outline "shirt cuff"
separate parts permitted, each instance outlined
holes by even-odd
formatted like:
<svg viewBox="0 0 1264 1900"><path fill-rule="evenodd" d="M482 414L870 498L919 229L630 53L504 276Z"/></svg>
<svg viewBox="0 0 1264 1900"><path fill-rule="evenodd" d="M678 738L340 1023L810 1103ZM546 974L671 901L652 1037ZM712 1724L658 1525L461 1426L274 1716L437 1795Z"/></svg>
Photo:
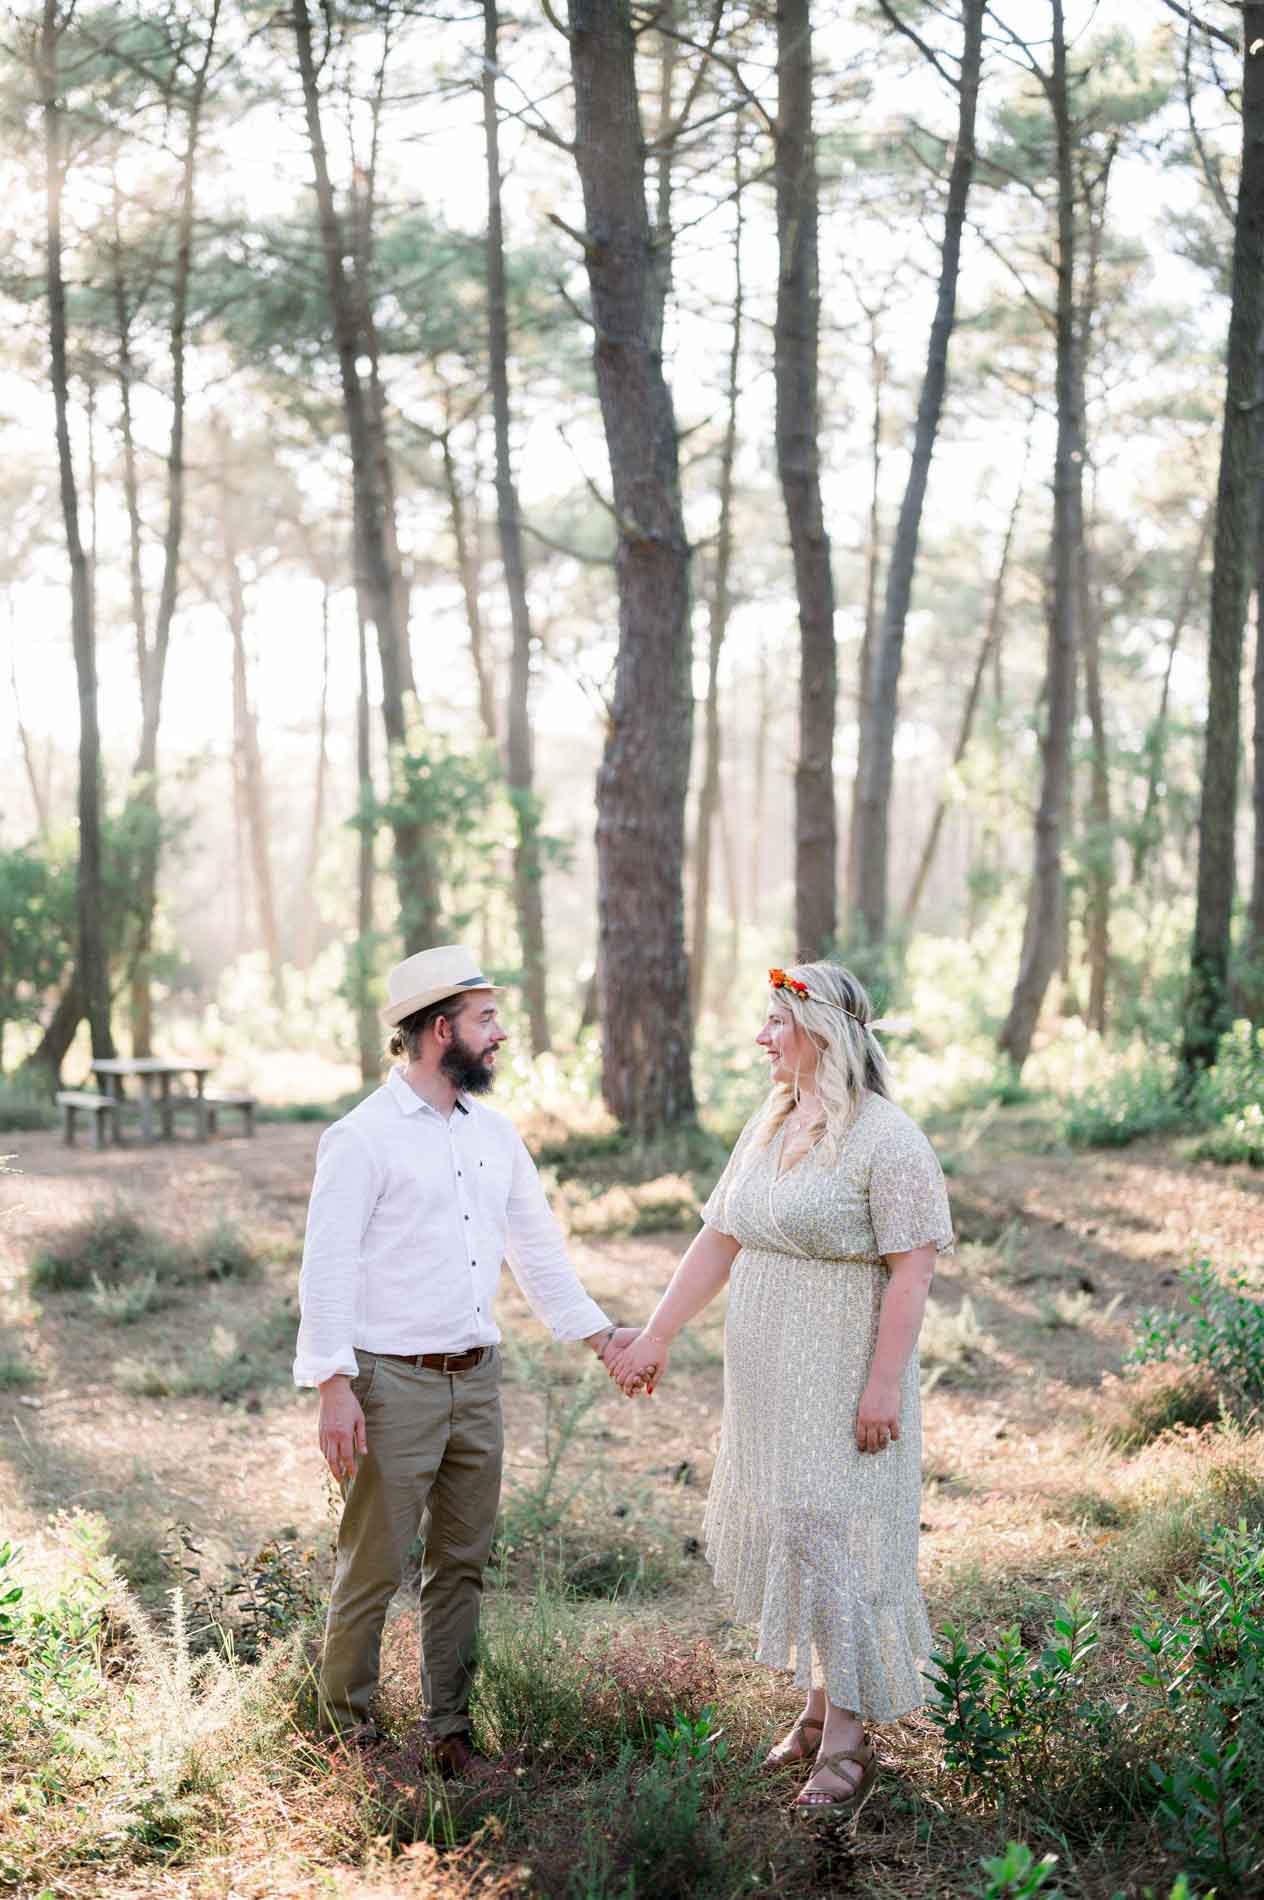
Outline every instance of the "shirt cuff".
<svg viewBox="0 0 1264 1900"><path fill-rule="evenodd" d="M582 1306L569 1310L565 1316L552 1323L551 1329L554 1338L562 1344L588 1339L592 1334L610 1328L614 1323L604 1311L591 1299L587 1299Z"/></svg>
<svg viewBox="0 0 1264 1900"><path fill-rule="evenodd" d="M353 1378L358 1374L359 1369L353 1349L348 1349L338 1356L313 1361L296 1356L293 1366L293 1382L300 1387L316 1387L332 1376L341 1373Z"/></svg>

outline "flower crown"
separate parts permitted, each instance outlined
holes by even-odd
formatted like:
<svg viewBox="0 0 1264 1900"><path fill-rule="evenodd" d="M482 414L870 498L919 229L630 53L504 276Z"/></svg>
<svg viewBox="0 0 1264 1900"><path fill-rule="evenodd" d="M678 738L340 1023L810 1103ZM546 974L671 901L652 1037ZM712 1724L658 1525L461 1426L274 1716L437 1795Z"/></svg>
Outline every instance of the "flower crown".
<svg viewBox="0 0 1264 1900"><path fill-rule="evenodd" d="M865 1020L840 1003L813 995L802 981L791 977L782 969L774 967L769 970L768 975L769 987L775 990L788 991L799 999L822 1003L829 1007L837 1008L865 1027Z"/></svg>

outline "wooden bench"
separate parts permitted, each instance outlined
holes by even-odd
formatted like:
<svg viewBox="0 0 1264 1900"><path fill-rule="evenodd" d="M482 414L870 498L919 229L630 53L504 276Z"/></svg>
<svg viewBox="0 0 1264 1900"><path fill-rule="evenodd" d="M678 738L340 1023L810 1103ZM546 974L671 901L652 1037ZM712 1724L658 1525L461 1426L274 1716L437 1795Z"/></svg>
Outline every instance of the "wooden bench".
<svg viewBox="0 0 1264 1900"><path fill-rule="evenodd" d="M217 1131L218 1115L221 1110L235 1110L241 1114L243 1133L248 1137L253 1137L255 1131L254 1122L256 1099L246 1094L223 1094L214 1096L204 1096L200 1098L201 1126L205 1135L214 1135Z"/></svg>
<svg viewBox="0 0 1264 1900"><path fill-rule="evenodd" d="M63 1113L63 1134L66 1145L74 1145L77 1116L81 1113L90 1113L93 1119L95 1145L98 1149L104 1147L112 1135L117 1136L116 1114L119 1104L113 1097L89 1091L61 1090L56 1093L56 1101Z"/></svg>

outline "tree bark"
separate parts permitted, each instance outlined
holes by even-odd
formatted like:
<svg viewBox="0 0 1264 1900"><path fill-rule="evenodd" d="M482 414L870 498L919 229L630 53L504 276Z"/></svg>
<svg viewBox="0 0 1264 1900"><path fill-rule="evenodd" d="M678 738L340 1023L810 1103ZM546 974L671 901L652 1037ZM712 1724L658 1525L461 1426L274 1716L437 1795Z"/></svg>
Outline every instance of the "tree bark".
<svg viewBox="0 0 1264 1900"><path fill-rule="evenodd" d="M466 517L466 505L451 444L451 421L439 439L459 577L461 582L478 696L480 716L486 739L500 751L500 737L492 665L488 650L481 602L481 567L478 544L480 538L476 523L472 532Z"/></svg>
<svg viewBox="0 0 1264 1900"><path fill-rule="evenodd" d="M298 959L301 967L310 968L316 954L320 920L316 891L321 846L323 839L326 788L328 773L328 711L330 668L330 584L323 580L321 616L321 688L319 705L317 754L311 824L302 902L302 923Z"/></svg>
<svg viewBox="0 0 1264 1900"><path fill-rule="evenodd" d="M824 522L820 480L818 373L819 333L818 203L813 108L813 78L810 0L777 0L778 109L775 164L779 271L774 334L777 461L791 544L800 629L799 733L795 780L795 932L798 958L812 959L827 953L837 934L837 830L833 766L837 681L831 550Z"/></svg>
<svg viewBox="0 0 1264 1900"><path fill-rule="evenodd" d="M1209 692L1200 808L1196 911L1182 1053L1187 1078L1215 1061L1217 1042L1231 1022L1229 975L1235 880L1235 836L1240 738L1240 683L1247 598L1253 504L1251 468L1261 332L1264 319L1264 50L1253 50L1264 37L1264 4L1243 6L1242 161L1235 222L1225 401L1216 510L1208 658Z"/></svg>
<svg viewBox="0 0 1264 1900"><path fill-rule="evenodd" d="M484 54L482 91L487 175L488 213L486 249L489 369L493 411L498 534L512 629L512 644L506 726L505 763L509 794L514 809L513 886L518 935L523 966L523 992L533 1056L550 1049L539 801L535 792L530 712L532 633L519 505L510 450L509 334L502 212L496 80L499 62L497 0L484 0Z"/></svg>
<svg viewBox="0 0 1264 1900"><path fill-rule="evenodd" d="M858 851L859 922L866 942L881 944L887 931L890 809L899 682L928 479L947 386L947 356L955 319L962 233L975 163L975 132L986 0L962 0L963 47L959 82L959 109L956 142L949 178L938 292L917 416L910 467L891 550L882 617L873 659L872 718L860 799Z"/></svg>
<svg viewBox="0 0 1264 1900"><path fill-rule="evenodd" d="M1086 861L1086 928L1089 987L1086 1020L1089 1028L1103 1035L1106 1029L1110 925L1114 843L1112 834L1108 751L1101 673L1101 607L1093 576L1093 554L1087 537L1081 563L1081 619L1085 682L1085 705L1090 725L1090 780L1084 853Z"/></svg>
<svg viewBox="0 0 1264 1900"><path fill-rule="evenodd" d="M857 753L848 823L847 890L846 915L855 915L859 900L860 801L871 746L873 653L877 635L877 594L881 552L880 486L882 469L883 385L888 362L878 347L878 312L870 312L871 428L870 500L867 527L864 619L857 680Z"/></svg>
<svg viewBox="0 0 1264 1900"><path fill-rule="evenodd" d="M1162 834L1157 808L1166 755L1168 713L1172 675L1179 646L1188 622L1210 539L1214 518L1214 505L1204 508L1194 555L1185 576L1168 643L1158 711L1146 739L1147 768L1144 802L1134 841L1131 882L1134 889L1140 885L1144 877L1150 853Z"/></svg>
<svg viewBox="0 0 1264 1900"><path fill-rule="evenodd" d="M71 624L79 703L78 869L77 884L78 939L77 984L90 1029L94 1057L113 1057L107 953L104 933L101 822L102 795L95 636L89 561L81 539L78 497L69 429L69 382L65 285L62 254L62 201L66 170L64 109L60 101L59 54L63 23L59 18L57 0L44 0L39 53L39 73L45 160L46 260L50 363L54 399L60 499L70 572ZM73 1000L75 985L66 997Z"/></svg>
<svg viewBox="0 0 1264 1900"><path fill-rule="evenodd" d="M1264 637L1261 633L1260 609L1257 605L1253 678L1253 851L1251 888L1243 953L1243 1002L1250 1019L1257 1024L1264 1022ZM1264 587L1264 539L1262 535L1257 552L1260 579L1256 586ZM1257 601L1264 596L1257 593Z"/></svg>
<svg viewBox="0 0 1264 1900"><path fill-rule="evenodd" d="M233 662L232 682L235 768L249 845L258 918L269 967L272 998L279 1011L284 1007L283 960L275 901L270 852L266 794L255 715L249 699L245 634L245 599L226 471L222 469L219 488L220 518Z"/></svg>
<svg viewBox="0 0 1264 1900"><path fill-rule="evenodd" d="M308 0L290 0L317 200L318 219L351 461L357 586L367 617L376 628L383 686L383 720L389 747L398 752L406 746L407 637L399 618L400 586L389 555L394 536L386 520L388 499L384 489L384 444L375 430L357 361L365 341L357 311L355 290L344 260L351 252L335 203L321 119ZM402 815L393 825L401 936L406 953L435 940L441 915L434 847L421 823Z"/></svg>
<svg viewBox="0 0 1264 1900"><path fill-rule="evenodd" d="M628 0L568 0L569 39L576 100L576 152L586 218L586 259L595 328L595 372L609 454L617 525L616 577L619 597L619 643L609 728L598 780L597 848L604 1099L620 1123L644 1135L694 1114L687 959L684 940L682 863L692 715L688 553L681 503L675 418L660 359L653 345L656 301L650 229L645 203L644 148L634 67L635 45Z"/></svg>
<svg viewBox="0 0 1264 1900"><path fill-rule="evenodd" d="M358 614L358 682L356 738L359 821L357 859L357 933L353 979L359 1061L362 1084L369 1086L377 1081L381 1065L381 1041L370 981L374 935L373 895L374 873L374 845L371 731L367 652L367 631L364 615Z"/></svg>
<svg viewBox="0 0 1264 1900"><path fill-rule="evenodd" d="M1069 778L1083 534L1082 455L1075 285L1076 240L1073 130L1068 89L1066 42L1062 0L1052 0L1053 26L1052 73L1046 86L1055 129L1057 192L1056 402L1057 408L1051 596L1045 686L1045 724L1041 739L1041 777L1033 841L1033 865L1018 976L998 1045L1018 1071L1026 1062L1048 983L1058 963L1065 932L1065 903L1061 851Z"/></svg>
<svg viewBox="0 0 1264 1900"><path fill-rule="evenodd" d="M1005 592L1016 531L1024 496L1024 483L1021 476L1013 502L993 583L989 615L964 705L950 769L955 770L962 762L969 746L986 671L1000 640L1005 610ZM901 928L906 937L911 933L922 900L947 810L948 799L942 793L936 805L905 906Z"/></svg>
<svg viewBox="0 0 1264 1900"><path fill-rule="evenodd" d="M713 834L719 799L722 745L719 703L719 668L731 607L734 469L736 456L740 360L743 336L744 294L742 255L743 229L743 183L739 141L735 150L733 265L734 269L733 312L729 353L725 429L721 450L719 478L719 517L716 545L714 587L709 605L707 687L704 723L704 762L697 806L690 970L691 1009L696 1022L702 1008L707 960ZM730 860L730 910L736 918L737 898L734 868ZM735 119L735 128L740 140L740 120Z"/></svg>
<svg viewBox="0 0 1264 1900"><path fill-rule="evenodd" d="M142 838L137 894L137 941L131 985L132 1054L143 1057L152 1053L152 999L149 965L151 955L161 843L158 788L158 737L170 636L179 598L185 495L186 348L196 190L196 166L202 116L222 1L211 0L205 41L190 95L177 219L169 349L172 375L171 418L167 460L167 511L163 541L163 569L152 640L147 637L139 568L139 515L134 458L126 470L130 431L130 366L125 319L125 294L120 280L115 294L120 316L120 384L125 394L125 473L128 477L132 589L142 717L142 726L131 797L142 806L148 823Z"/></svg>

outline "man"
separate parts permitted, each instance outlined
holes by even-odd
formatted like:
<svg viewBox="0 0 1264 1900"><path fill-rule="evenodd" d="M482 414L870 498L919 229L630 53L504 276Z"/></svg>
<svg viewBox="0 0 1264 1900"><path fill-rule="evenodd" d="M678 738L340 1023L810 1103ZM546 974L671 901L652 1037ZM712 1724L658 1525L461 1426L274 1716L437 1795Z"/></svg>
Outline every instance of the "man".
<svg viewBox="0 0 1264 1900"><path fill-rule="evenodd" d="M489 1089L504 1032L497 1019L494 989L464 946L442 946L414 954L391 971L383 1021L394 1029L389 1049L402 1060L380 1088L324 1133L318 1150L300 1281L301 1318L294 1369L296 1383L320 1388L318 1442L345 1496L319 1680L322 1721L337 1733L369 1739L384 1616L422 1533L420 1613L423 1719L435 1762L444 1774L460 1774L471 1762L468 1713L483 1575L491 1548L501 1477L500 1336L492 1303L505 1253L532 1308L560 1341L582 1341L605 1360L636 1333L616 1327L585 1292L567 1259L564 1243L525 1145L508 1119L474 1099Z"/></svg>

